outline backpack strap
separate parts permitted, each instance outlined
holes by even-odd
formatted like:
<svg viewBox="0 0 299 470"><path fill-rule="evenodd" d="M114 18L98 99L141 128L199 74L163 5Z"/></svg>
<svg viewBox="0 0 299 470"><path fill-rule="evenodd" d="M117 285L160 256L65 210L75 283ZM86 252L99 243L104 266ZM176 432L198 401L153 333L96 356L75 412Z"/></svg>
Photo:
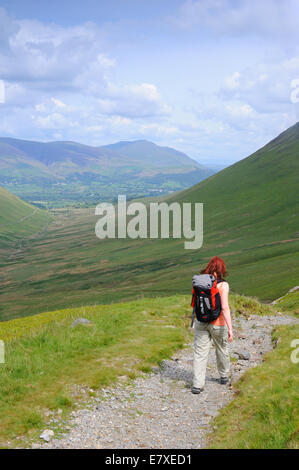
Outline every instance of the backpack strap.
<svg viewBox="0 0 299 470"><path fill-rule="evenodd" d="M191 328L193 327L195 316L195 290L193 286L192 291L192 296L191 305L193 308L192 315Z"/></svg>
<svg viewBox="0 0 299 470"><path fill-rule="evenodd" d="M195 290L193 286L192 291L192 295L191 306L194 307L195 305Z"/></svg>
<svg viewBox="0 0 299 470"><path fill-rule="evenodd" d="M214 310L216 306L215 296L218 291L217 287L218 281L219 280L215 280L211 289L211 292L212 306Z"/></svg>
<svg viewBox="0 0 299 470"><path fill-rule="evenodd" d="M190 327L192 328L194 323L195 317L195 305L193 308L192 315L192 319Z"/></svg>

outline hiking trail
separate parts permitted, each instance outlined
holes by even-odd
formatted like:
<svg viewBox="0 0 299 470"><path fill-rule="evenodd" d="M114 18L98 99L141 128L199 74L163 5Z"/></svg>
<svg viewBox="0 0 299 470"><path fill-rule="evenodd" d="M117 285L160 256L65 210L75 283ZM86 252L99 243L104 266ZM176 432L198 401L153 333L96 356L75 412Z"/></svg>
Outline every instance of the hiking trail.
<svg viewBox="0 0 299 470"><path fill-rule="evenodd" d="M97 391L95 397L90 398L76 410L72 412L70 418L63 423L65 431L62 436L53 438L48 442L33 443L32 448L103 448L130 449L135 448L168 449L197 449L206 447L208 432L212 430L212 419L218 414L219 410L228 404L234 397L233 385L246 370L261 363L265 353L273 349L271 338L271 331L275 325L296 323L297 319L279 314L268 316L253 315L249 317L240 316L233 319L235 339L230 345L230 355L238 360L231 361L232 385L221 385L216 367L215 349L211 348L209 358L205 388L201 394L195 396L191 393L193 353L192 343L186 345L185 349L179 351L169 360L164 360L160 367L153 368L151 373L146 373L126 385L125 378L121 376L118 383ZM59 417L50 417L47 425L48 429L59 421Z"/></svg>
<svg viewBox="0 0 299 470"><path fill-rule="evenodd" d="M19 223L21 223L31 217L35 215L35 214L38 210L38 208L37 206L34 210L34 211L27 215L22 217L22 218L19 219Z"/></svg>

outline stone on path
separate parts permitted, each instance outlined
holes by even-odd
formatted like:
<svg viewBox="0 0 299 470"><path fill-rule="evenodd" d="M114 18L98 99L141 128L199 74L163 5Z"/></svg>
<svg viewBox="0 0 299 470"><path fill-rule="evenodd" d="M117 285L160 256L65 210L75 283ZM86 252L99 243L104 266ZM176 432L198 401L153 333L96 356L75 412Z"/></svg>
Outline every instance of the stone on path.
<svg viewBox="0 0 299 470"><path fill-rule="evenodd" d="M249 352L245 350L240 350L242 351L234 351L236 355L237 354L241 360L249 360L250 358L250 354Z"/></svg>
<svg viewBox="0 0 299 470"><path fill-rule="evenodd" d="M46 441L47 442L49 442L54 435L54 432L51 430L45 429L47 430L44 430L40 436L40 438Z"/></svg>

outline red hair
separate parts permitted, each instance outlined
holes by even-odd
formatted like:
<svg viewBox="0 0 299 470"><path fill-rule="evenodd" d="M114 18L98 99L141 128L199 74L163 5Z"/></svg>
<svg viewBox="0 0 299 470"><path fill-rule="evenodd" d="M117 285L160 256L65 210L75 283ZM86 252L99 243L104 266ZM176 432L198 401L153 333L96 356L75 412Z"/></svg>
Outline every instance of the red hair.
<svg viewBox="0 0 299 470"><path fill-rule="evenodd" d="M215 272L216 274L218 279L224 278L227 275L226 266L225 262L220 257L214 256L209 262L206 267L206 268L201 271L201 274L210 274L214 275Z"/></svg>

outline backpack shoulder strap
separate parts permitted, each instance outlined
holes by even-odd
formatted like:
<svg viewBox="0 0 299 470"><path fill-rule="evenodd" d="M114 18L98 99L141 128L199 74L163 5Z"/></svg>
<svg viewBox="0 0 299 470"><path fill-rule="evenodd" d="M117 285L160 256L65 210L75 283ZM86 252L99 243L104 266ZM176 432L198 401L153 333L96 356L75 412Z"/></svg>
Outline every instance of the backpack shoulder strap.
<svg viewBox="0 0 299 470"><path fill-rule="evenodd" d="M195 307L193 307L192 315L192 319L190 327L193 328L193 326L195 318Z"/></svg>

